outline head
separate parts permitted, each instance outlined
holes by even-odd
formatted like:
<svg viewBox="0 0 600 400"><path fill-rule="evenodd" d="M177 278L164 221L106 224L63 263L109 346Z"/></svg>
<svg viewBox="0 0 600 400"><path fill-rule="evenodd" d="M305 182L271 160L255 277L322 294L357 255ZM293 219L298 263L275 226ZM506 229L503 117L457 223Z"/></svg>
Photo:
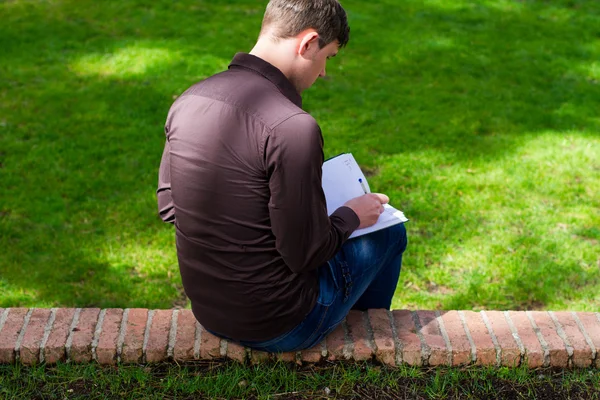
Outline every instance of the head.
<svg viewBox="0 0 600 400"><path fill-rule="evenodd" d="M335 56L340 48L345 46L349 39L349 29L346 13L337 0L271 0L267 5L258 42L252 53L264 59L279 68L289 79L300 93L311 86L317 78L326 74L326 61Z"/></svg>

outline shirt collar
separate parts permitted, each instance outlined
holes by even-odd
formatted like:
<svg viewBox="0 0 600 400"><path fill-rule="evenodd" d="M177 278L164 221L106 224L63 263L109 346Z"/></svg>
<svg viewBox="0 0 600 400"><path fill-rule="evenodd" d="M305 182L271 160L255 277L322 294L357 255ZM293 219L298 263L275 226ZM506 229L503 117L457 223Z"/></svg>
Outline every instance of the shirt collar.
<svg viewBox="0 0 600 400"><path fill-rule="evenodd" d="M232 60L229 66L230 70L233 67L243 67L256 72L263 76L277 86L280 91L291 101L299 107L302 108L302 98L293 85L283 73L276 67L264 60L256 56L246 53L237 53Z"/></svg>

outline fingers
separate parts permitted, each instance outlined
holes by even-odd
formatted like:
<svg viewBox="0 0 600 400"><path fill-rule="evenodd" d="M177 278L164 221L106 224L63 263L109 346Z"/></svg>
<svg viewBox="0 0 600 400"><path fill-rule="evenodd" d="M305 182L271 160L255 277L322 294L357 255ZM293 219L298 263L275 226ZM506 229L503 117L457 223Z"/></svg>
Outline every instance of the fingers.
<svg viewBox="0 0 600 400"><path fill-rule="evenodd" d="M380 208L379 212L380 212L381 215L383 213L385 209L383 205L381 205Z"/></svg>
<svg viewBox="0 0 600 400"><path fill-rule="evenodd" d="M389 198L387 195L380 193L373 193L373 195L377 196L377 197L382 204L386 204L389 203Z"/></svg>

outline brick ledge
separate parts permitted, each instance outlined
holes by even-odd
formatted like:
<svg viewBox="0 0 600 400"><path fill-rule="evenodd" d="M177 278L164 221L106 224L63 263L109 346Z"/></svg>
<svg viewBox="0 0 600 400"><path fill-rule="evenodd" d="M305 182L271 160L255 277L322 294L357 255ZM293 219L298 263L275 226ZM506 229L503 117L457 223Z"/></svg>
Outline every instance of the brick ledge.
<svg viewBox="0 0 600 400"><path fill-rule="evenodd" d="M180 361L232 359L241 362L257 363L278 360L300 364L344 360L375 360L390 366L405 364L421 366L460 365L551 367L600 367L600 314L591 312L513 311L467 311L391 310L375 309L364 312L352 311L339 327L314 348L294 353L270 354L251 350L211 335L198 324L190 310L173 310L74 308L0 308L0 363L20 362L27 365L42 363L51 364L61 361L83 363L95 361L101 364L132 363L153 363L173 360Z"/></svg>

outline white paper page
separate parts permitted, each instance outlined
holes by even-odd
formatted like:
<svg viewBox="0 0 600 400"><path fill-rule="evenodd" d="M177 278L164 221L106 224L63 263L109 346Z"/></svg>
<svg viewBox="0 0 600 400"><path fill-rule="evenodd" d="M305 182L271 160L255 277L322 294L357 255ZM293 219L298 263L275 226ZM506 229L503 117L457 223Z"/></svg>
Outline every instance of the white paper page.
<svg viewBox="0 0 600 400"><path fill-rule="evenodd" d="M365 194L359 179L364 183L367 193L371 193L366 178L360 169L352 154L343 154L324 162L322 170L322 186L326 197L328 214L329 216L338 208L351 199Z"/></svg>
<svg viewBox="0 0 600 400"><path fill-rule="evenodd" d="M366 234L382 229L392 226L399 223L408 221L403 212L396 209L388 204L384 204L384 212L380 216L377 222L372 226L356 230L351 234L349 238L352 238Z"/></svg>
<svg viewBox="0 0 600 400"><path fill-rule="evenodd" d="M343 154L324 162L323 167L322 185L326 198L328 214L329 216L338 208L351 199L365 194L365 191L370 194L370 189L366 178L360 169L352 154ZM376 224L366 228L356 230L349 238L352 238L392 226L399 223L408 221L404 214L387 203L384 207L384 211L380 216Z"/></svg>

